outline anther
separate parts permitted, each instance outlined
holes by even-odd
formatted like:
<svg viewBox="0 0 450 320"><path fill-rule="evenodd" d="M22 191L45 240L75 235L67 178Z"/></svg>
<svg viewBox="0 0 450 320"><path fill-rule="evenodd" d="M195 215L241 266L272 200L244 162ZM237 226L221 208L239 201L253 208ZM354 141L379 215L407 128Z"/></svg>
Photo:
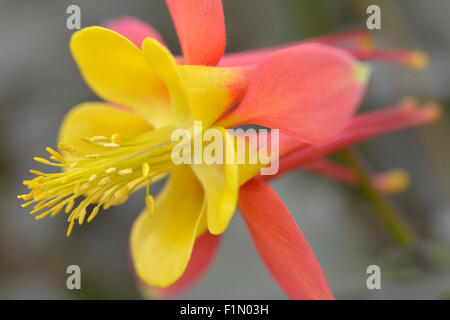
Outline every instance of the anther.
<svg viewBox="0 0 450 320"><path fill-rule="evenodd" d="M70 164L69 167L72 168L76 168L78 166L78 162L74 162Z"/></svg>
<svg viewBox="0 0 450 320"><path fill-rule="evenodd" d="M39 171L32 169L28 171L31 173L39 176L44 176L45 174Z"/></svg>
<svg viewBox="0 0 450 320"><path fill-rule="evenodd" d="M64 203L62 204L61 204L54 208L53 211L50 216L53 217L57 215L62 209L64 207Z"/></svg>
<svg viewBox="0 0 450 320"><path fill-rule="evenodd" d="M112 135L111 138L112 143L115 143L120 144L121 142L121 137L119 133L116 133Z"/></svg>
<svg viewBox="0 0 450 320"><path fill-rule="evenodd" d="M120 145L116 143L106 143L102 145L107 148L115 149L119 147L120 147Z"/></svg>
<svg viewBox="0 0 450 320"><path fill-rule="evenodd" d="M60 153L49 147L46 147L46 151L51 155L54 156L59 159L59 158L64 159Z"/></svg>
<svg viewBox="0 0 450 320"><path fill-rule="evenodd" d="M99 183L97 184L100 186L108 184L111 180L109 177L104 177L106 178L101 179Z"/></svg>
<svg viewBox="0 0 450 320"><path fill-rule="evenodd" d="M91 159L95 159L100 157L100 155L98 154L88 154L84 156L86 157L84 158Z"/></svg>
<svg viewBox="0 0 450 320"><path fill-rule="evenodd" d="M98 206L94 208L89 216L87 220L88 223L92 221L98 213L99 212L99 208Z"/></svg>
<svg viewBox="0 0 450 320"><path fill-rule="evenodd" d="M59 143L58 145L58 149L71 153L75 153L76 151L77 150L73 147L69 145L63 143Z"/></svg>
<svg viewBox="0 0 450 320"><path fill-rule="evenodd" d="M74 224L74 220L72 220L69 225L66 236L69 237L73 229Z"/></svg>
<svg viewBox="0 0 450 320"><path fill-rule="evenodd" d="M89 140L94 143L108 142L108 138L104 136L95 136L89 139Z"/></svg>
<svg viewBox="0 0 450 320"><path fill-rule="evenodd" d="M52 210L48 210L48 211L42 213L37 216L35 216L35 220L39 220L47 216Z"/></svg>
<svg viewBox="0 0 450 320"><path fill-rule="evenodd" d="M124 203L128 199L127 188L125 187L115 193L113 197L109 200L109 203L112 205L118 205Z"/></svg>
<svg viewBox="0 0 450 320"><path fill-rule="evenodd" d="M105 173L110 174L114 173L117 169L114 167L110 167L112 168L107 168L109 169L105 170Z"/></svg>
<svg viewBox="0 0 450 320"><path fill-rule="evenodd" d="M25 194L21 195L18 195L17 198L19 199L28 200L32 199L32 195L30 194Z"/></svg>
<svg viewBox="0 0 450 320"><path fill-rule="evenodd" d="M142 167L142 174L145 178L146 177L149 175L150 171L150 167L148 163L146 162L145 161Z"/></svg>
<svg viewBox="0 0 450 320"><path fill-rule="evenodd" d="M63 163L65 162L65 159L60 158L53 156L50 157L51 160Z"/></svg>
<svg viewBox="0 0 450 320"><path fill-rule="evenodd" d="M68 203L65 209L65 213L68 214L72 209L74 205L74 203L75 203L73 198L71 198Z"/></svg>
<svg viewBox="0 0 450 320"><path fill-rule="evenodd" d="M30 201L25 203L20 206L23 208L27 207L29 206L39 200L32 200ZM23 199L26 200L30 200L28 199Z"/></svg>
<svg viewBox="0 0 450 320"><path fill-rule="evenodd" d="M82 191L82 192L87 190L90 186L91 185L87 182L85 183L80 187L80 191ZM77 187L75 187L75 190L77 190Z"/></svg>
<svg viewBox="0 0 450 320"><path fill-rule="evenodd" d="M121 176L128 176L132 174L133 172L134 171L130 168L128 168L126 169L121 170L117 173Z"/></svg>
<svg viewBox="0 0 450 320"><path fill-rule="evenodd" d="M152 195L146 195L145 199L147 210L150 216L154 216L156 211L156 206L154 198Z"/></svg>
<svg viewBox="0 0 450 320"><path fill-rule="evenodd" d="M82 207L84 208L79 212L77 216L78 218L79 225L82 225L83 224L86 213L86 207Z"/></svg>
<svg viewBox="0 0 450 320"><path fill-rule="evenodd" d="M33 160L40 163L48 165L53 165L49 160L39 157L34 157Z"/></svg>

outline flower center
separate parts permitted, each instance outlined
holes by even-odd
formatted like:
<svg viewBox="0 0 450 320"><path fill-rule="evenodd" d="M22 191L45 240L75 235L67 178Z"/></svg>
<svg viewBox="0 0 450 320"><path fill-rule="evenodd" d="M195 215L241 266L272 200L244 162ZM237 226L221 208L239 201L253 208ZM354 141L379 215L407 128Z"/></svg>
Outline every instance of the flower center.
<svg viewBox="0 0 450 320"><path fill-rule="evenodd" d="M34 204L34 209L29 213L34 214L40 212L36 219L57 215L63 208L68 216L69 227L67 233L69 236L77 219L80 225L84 222L89 204L95 204L87 219L89 223L97 214L101 206L106 209L113 205L123 204L128 198L129 194L143 186L147 185L146 203L150 213L154 212L155 205L153 197L149 193L149 186L154 179L162 176L170 171L175 165L171 160L171 149L177 144L170 139L173 128L165 127L128 139L122 139L118 133L109 138L102 136L96 136L82 139L87 142L101 147L104 151L94 154L85 154L78 152L71 145L59 144L60 153L47 146L47 150L51 160L35 157L35 161L51 166L64 168L62 172L54 173L45 173L34 170L29 170L38 177L23 182L31 192L17 197L26 201L22 208ZM76 201L80 196L84 196L84 200Z"/></svg>

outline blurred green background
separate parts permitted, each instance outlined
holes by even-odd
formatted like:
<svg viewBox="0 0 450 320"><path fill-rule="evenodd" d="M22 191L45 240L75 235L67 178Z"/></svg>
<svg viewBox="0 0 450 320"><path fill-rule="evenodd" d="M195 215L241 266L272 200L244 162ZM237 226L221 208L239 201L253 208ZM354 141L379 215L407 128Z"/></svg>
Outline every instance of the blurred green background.
<svg viewBox="0 0 450 320"><path fill-rule="evenodd" d="M124 205L110 209L96 218L94 223L76 229L68 239L65 235L67 226L63 214L54 218L37 221L20 207L16 195L26 191L21 181L29 176L28 169L34 167L32 156L43 154L45 146L55 146L59 125L65 113L73 106L84 101L98 100L84 83L69 53L68 44L72 31L66 29L66 7L71 4L80 5L82 26L99 25L106 19L127 15L137 16L158 29L174 53L180 52L172 22L163 0L100 0L94 1L0 0L0 298L89 299L141 298L130 267L128 253L128 237L132 223L144 204L142 194L135 195ZM273 183L274 187L294 216L313 249L328 279L331 288L338 299L441 299L450 297L450 147L450 112L444 112L443 120L435 125L394 134L365 143L355 148L375 170L382 171L397 167L405 168L412 175L412 183L408 190L390 198L420 240L414 249L407 249L397 244L378 219L373 208L358 191L314 174L298 171ZM424 101L433 100L441 102L446 111L450 98L450 0L390 0L380 1L346 0L224 0L229 52L263 47L334 32L365 28L367 6L376 3L382 7L382 29L374 32L379 48L417 48L429 53L431 63L427 71L418 73L398 65L373 63L373 75L362 110L390 106L408 94ZM190 299L207 298L222 299L241 298L282 299L287 298L271 279L256 253L240 216L236 214L225 235L219 254L210 271L194 288L181 297ZM82 274L82 290L69 291L66 287L66 267L72 264L80 265ZM382 290L368 290L366 286L366 267L373 264L380 265L382 273Z"/></svg>

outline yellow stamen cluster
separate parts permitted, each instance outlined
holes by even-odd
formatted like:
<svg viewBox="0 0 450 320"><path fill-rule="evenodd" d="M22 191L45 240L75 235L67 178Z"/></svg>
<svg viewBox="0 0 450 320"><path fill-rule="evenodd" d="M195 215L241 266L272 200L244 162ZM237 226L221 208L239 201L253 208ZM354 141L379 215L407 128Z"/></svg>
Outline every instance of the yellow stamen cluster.
<svg viewBox="0 0 450 320"><path fill-rule="evenodd" d="M31 192L17 197L26 201L21 207L35 206L30 214L40 213L35 218L39 219L49 216L53 217L64 209L69 223L67 234L69 236L77 219L81 226L87 215L89 205L96 204L86 219L90 223L98 213L100 208L107 209L111 206L122 204L127 200L130 193L143 186L147 185L146 205L152 215L155 211L155 203L153 198L149 193L149 186L155 176L160 176L171 170L174 165L169 155L175 143L170 141L171 128L161 128L130 139L122 139L119 134L115 134L110 138L103 136L97 136L82 139L103 149L103 151L95 154L85 154L78 152L74 147L62 143L58 145L59 152L49 147L45 148L50 156L50 160L36 156L33 160L46 165L63 168L62 172L54 173L45 173L35 170L29 170L38 177L23 182Z"/></svg>

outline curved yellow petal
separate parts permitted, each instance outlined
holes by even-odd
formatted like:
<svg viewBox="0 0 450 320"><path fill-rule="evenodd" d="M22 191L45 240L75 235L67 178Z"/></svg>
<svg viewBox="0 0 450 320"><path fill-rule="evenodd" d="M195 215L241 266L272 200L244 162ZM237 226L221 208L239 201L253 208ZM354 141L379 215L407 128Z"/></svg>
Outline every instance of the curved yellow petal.
<svg viewBox="0 0 450 320"><path fill-rule="evenodd" d="M175 119L182 125L193 120L202 120L203 126L208 127L221 116L224 112L242 99L249 84L251 75L254 70L254 66L228 68L220 67L212 67L192 65L178 65L175 59L171 54L166 47L154 39L148 38L144 40L142 50L144 56L154 72L163 80L169 91Z"/></svg>
<svg viewBox="0 0 450 320"><path fill-rule="evenodd" d="M240 187L255 176L261 174L276 174L278 171L279 151L276 150L278 144L279 148L279 140L272 141L272 138L270 134L261 136L257 133L249 133L237 134L236 131L234 135L235 143L235 148L238 155L241 153L245 155L245 161L238 162L238 182Z"/></svg>
<svg viewBox="0 0 450 320"><path fill-rule="evenodd" d="M169 93L171 106L173 111L172 116L173 123L180 126L188 125L193 120L186 89L180 77L178 66L175 59L166 47L156 40L151 38L147 38L143 41L142 48L142 53L149 66L165 84Z"/></svg>
<svg viewBox="0 0 450 320"><path fill-rule="evenodd" d="M127 138L139 135L153 129L143 118L136 114L116 108L106 103L96 102L87 102L74 107L65 117L61 126L58 141L72 146L78 151L84 153L97 153L105 150L100 147L82 140L82 137L87 137L102 136L109 137L118 132L123 138Z"/></svg>
<svg viewBox="0 0 450 320"><path fill-rule="evenodd" d="M196 164L190 165L203 186L206 198L207 223L209 232L216 235L223 233L226 229L235 211L239 192L238 169L235 157L235 149L233 137L222 128L222 132L225 138L224 149L226 158L223 164Z"/></svg>
<svg viewBox="0 0 450 320"><path fill-rule="evenodd" d="M260 163L254 164L249 164L245 163L247 164L242 164L238 165L238 181L240 187L255 176L259 174L261 169L263 167Z"/></svg>
<svg viewBox="0 0 450 320"><path fill-rule="evenodd" d="M103 100L131 108L142 114L155 128L169 123L172 115L168 91L164 84L147 63L141 52L131 41L111 30L100 27L89 27L76 32L72 37L70 44L70 49L83 77L92 90Z"/></svg>
<svg viewBox="0 0 450 320"><path fill-rule="evenodd" d="M196 237L207 229L204 217L204 196L203 189L191 169L187 166L181 166L175 168L167 184L156 200L156 213L152 216L146 211L142 212L133 225L130 242L132 257L137 275L148 285L159 287L167 287L176 281L183 273L190 258Z"/></svg>
<svg viewBox="0 0 450 320"><path fill-rule="evenodd" d="M186 88L193 114L194 120L201 120L204 127L208 127L213 123L227 110L240 101L243 97L250 81L251 75L253 71L254 67L236 67L232 68L200 66L192 65L180 65L179 68L182 79Z"/></svg>

